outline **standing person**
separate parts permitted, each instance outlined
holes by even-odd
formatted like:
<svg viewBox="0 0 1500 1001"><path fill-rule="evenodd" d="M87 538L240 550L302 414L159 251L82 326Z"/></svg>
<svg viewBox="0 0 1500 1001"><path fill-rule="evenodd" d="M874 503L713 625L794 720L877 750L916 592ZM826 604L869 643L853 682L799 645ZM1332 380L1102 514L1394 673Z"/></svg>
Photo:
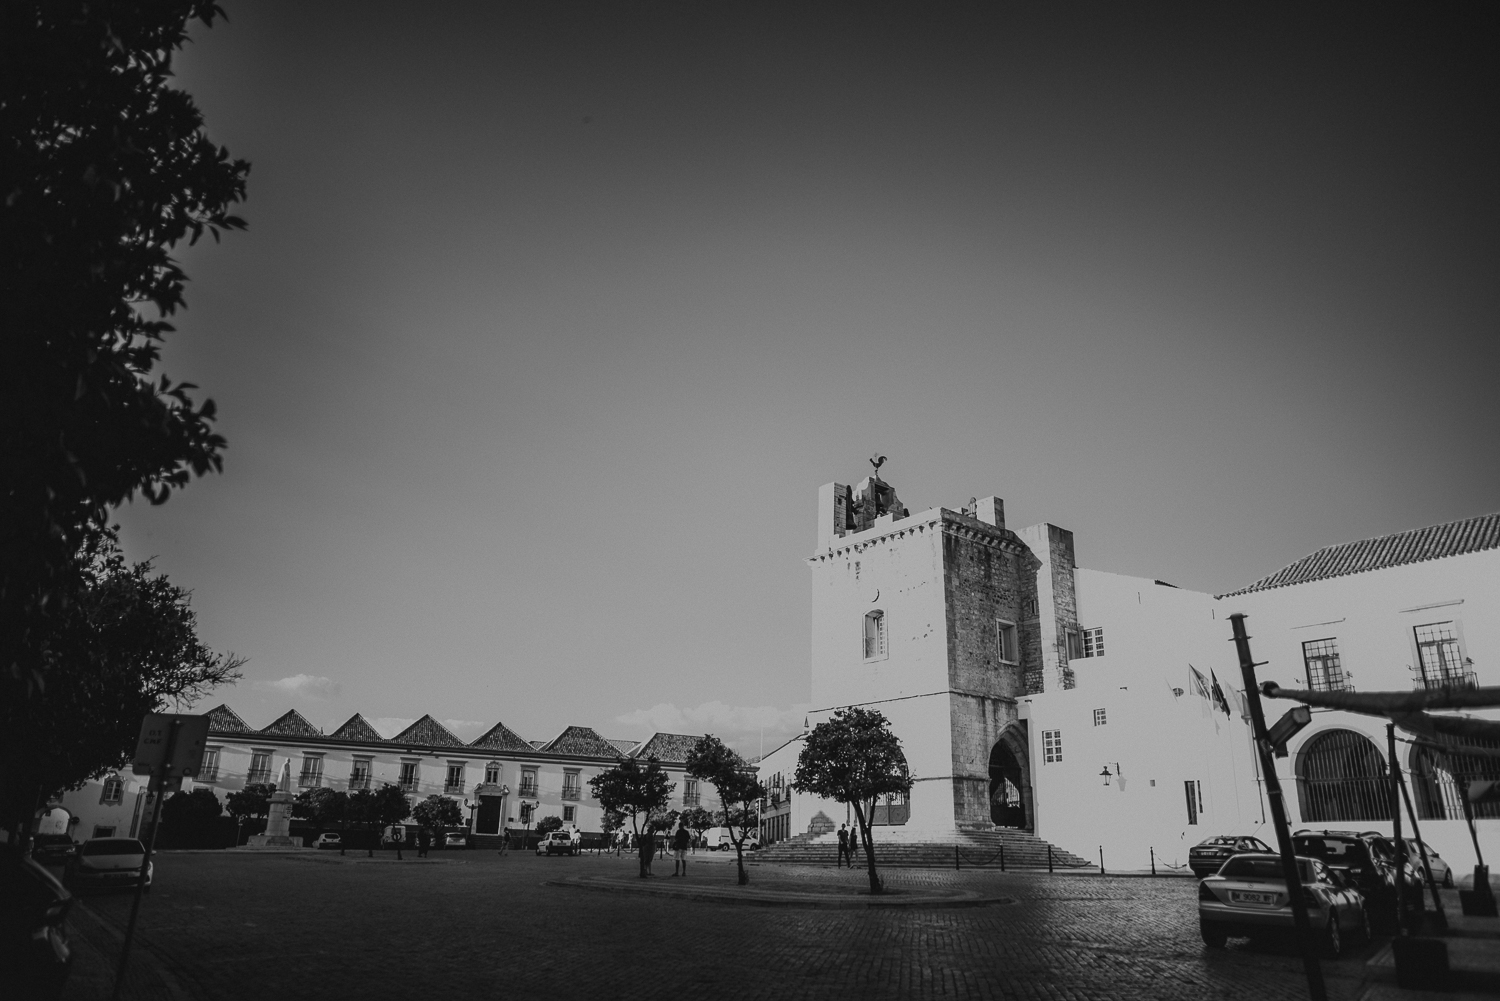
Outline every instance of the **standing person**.
<svg viewBox="0 0 1500 1001"><path fill-rule="evenodd" d="M418 830L417 837L418 858L423 858L427 857L430 841L430 833L424 826Z"/></svg>
<svg viewBox="0 0 1500 1001"><path fill-rule="evenodd" d="M649 828L636 836L638 858L640 869L639 878L651 878L651 866L655 848L653 836Z"/></svg>
<svg viewBox="0 0 1500 1001"><path fill-rule="evenodd" d="M404 860L402 851L404 840L404 827L398 824L393 826L391 830L391 836L395 847L398 860Z"/></svg>
<svg viewBox="0 0 1500 1001"><path fill-rule="evenodd" d="M860 849L860 838L858 825L850 830L850 867L853 868Z"/></svg>
<svg viewBox="0 0 1500 1001"><path fill-rule="evenodd" d="M684 822L679 819L679 825L673 837L672 845L675 859L674 866L674 876L686 876L686 868L687 854L690 846L691 836Z"/></svg>
<svg viewBox="0 0 1500 1001"><path fill-rule="evenodd" d="M841 867L849 861L850 856L849 837L849 833L847 829L847 824L841 824L838 833L838 862L836 867ZM852 862L850 866L852 869Z"/></svg>

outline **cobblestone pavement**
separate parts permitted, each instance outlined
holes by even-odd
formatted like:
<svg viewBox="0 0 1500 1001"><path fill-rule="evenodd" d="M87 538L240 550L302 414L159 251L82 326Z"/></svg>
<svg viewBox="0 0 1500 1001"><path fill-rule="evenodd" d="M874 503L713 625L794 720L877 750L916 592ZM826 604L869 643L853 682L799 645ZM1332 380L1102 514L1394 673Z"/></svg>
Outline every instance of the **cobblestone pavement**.
<svg viewBox="0 0 1500 1001"><path fill-rule="evenodd" d="M195 999L288 999L533 996L626 999L709 995L717 999L829 998L1246 999L1306 998L1300 962L1287 946L1205 951L1196 934L1196 883L1190 880L932 870L894 870L886 875L891 888L960 887L1015 899L1015 903L947 910L823 910L759 907L622 893L602 893L545 884L566 874L629 874L635 860L615 857L545 858L477 852L440 852L427 862L326 854L161 853L153 892L142 904L143 943ZM864 873L800 866L753 865L752 885L849 892ZM1325 969L1331 999L1358 999L1371 946L1361 945ZM656 863L657 882L733 884L734 866L699 861L687 881L671 880L668 861ZM129 897L86 897L85 906L107 924L124 925Z"/></svg>

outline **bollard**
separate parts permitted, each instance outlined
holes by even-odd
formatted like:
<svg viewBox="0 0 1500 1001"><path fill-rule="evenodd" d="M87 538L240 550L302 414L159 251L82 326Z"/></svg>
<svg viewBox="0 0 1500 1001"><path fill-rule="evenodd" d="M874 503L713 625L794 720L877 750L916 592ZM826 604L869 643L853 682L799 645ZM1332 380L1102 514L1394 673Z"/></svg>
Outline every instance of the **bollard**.
<svg viewBox="0 0 1500 1001"><path fill-rule="evenodd" d="M1003 842L1002 842L999 855L1000 861L1000 867L1003 873L1006 871L1005 857L1004 853L1005 847Z"/></svg>
<svg viewBox="0 0 1500 1001"><path fill-rule="evenodd" d="M1151 871L1153 876L1157 876L1154 858L1154 847L1150 847L1151 863Z"/></svg>
<svg viewBox="0 0 1500 1001"><path fill-rule="evenodd" d="M1100 868L1101 877L1105 874L1104 858L1101 845L1099 848Z"/></svg>
<svg viewBox="0 0 1500 1001"><path fill-rule="evenodd" d="M1053 857L1052 848L1049 842L1047 850L1048 868L1049 873L1054 872L1053 863Z"/></svg>
<svg viewBox="0 0 1500 1001"><path fill-rule="evenodd" d="M961 869L960 861L959 856L959 849L957 845L954 846L955 858L955 869L957 870Z"/></svg>

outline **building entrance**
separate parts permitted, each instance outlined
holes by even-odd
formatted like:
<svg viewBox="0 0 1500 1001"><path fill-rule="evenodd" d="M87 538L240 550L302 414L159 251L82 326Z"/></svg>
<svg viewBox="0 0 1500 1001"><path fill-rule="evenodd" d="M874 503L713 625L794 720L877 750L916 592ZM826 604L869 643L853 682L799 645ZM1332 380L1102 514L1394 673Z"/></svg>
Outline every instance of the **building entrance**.
<svg viewBox="0 0 1500 1001"><path fill-rule="evenodd" d="M989 762L991 818L996 826L1030 830L1035 828L1031 807L1032 793L1026 747L1024 724L1016 724L1006 728L992 749Z"/></svg>
<svg viewBox="0 0 1500 1001"><path fill-rule="evenodd" d="M500 823L503 810L504 796L489 796L481 795L479 799L479 803L476 818L476 833L485 834L500 834Z"/></svg>

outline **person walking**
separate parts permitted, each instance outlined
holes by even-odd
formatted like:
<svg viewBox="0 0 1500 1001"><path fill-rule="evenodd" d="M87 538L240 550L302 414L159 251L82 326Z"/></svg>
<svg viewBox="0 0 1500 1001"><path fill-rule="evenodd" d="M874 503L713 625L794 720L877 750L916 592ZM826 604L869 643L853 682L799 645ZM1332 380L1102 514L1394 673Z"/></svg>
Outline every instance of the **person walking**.
<svg viewBox="0 0 1500 1001"><path fill-rule="evenodd" d="M838 833L838 862L836 867L841 867L847 863L850 857L849 838L849 834L846 824L841 824Z"/></svg>
<svg viewBox="0 0 1500 1001"><path fill-rule="evenodd" d="M640 868L639 878L650 878L652 874L651 869L653 857L655 851L654 836L648 827L636 837L638 859Z"/></svg>
<svg viewBox="0 0 1500 1001"><path fill-rule="evenodd" d="M691 839L691 835L683 821L680 821L673 838L672 846L674 853L674 876L681 876L685 877L687 857Z"/></svg>

